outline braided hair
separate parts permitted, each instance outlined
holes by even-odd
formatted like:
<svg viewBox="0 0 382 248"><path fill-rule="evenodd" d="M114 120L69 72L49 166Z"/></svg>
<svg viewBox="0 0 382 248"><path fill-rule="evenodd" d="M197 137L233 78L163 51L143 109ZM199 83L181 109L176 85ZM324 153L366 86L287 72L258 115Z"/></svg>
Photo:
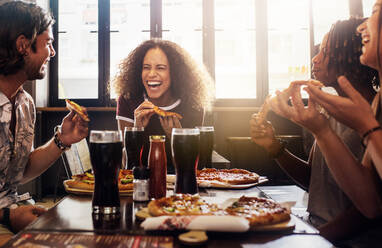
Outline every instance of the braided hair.
<svg viewBox="0 0 382 248"><path fill-rule="evenodd" d="M365 19L353 17L347 20L341 20L333 24L329 32L327 46L332 49L327 49L329 58L328 67L332 69L336 72L336 76L345 75L356 89L368 87L370 91L374 91L373 85L378 88L379 79L378 76L378 71L360 63L360 57L362 53L362 41L361 37L356 30L359 25L365 21Z"/></svg>

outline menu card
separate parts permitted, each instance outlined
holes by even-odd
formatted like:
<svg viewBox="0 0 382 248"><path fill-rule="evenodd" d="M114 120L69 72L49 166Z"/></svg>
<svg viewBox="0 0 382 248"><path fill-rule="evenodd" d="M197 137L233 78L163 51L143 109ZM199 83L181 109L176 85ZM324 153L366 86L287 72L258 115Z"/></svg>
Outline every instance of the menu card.
<svg viewBox="0 0 382 248"><path fill-rule="evenodd" d="M64 248L101 248L108 247L123 248L128 247L137 248L142 247L169 248L173 248L173 238L170 236L142 236L120 235L80 234L82 233L62 233L32 232L25 232L17 236L7 243L4 247L33 248L49 248L53 247Z"/></svg>

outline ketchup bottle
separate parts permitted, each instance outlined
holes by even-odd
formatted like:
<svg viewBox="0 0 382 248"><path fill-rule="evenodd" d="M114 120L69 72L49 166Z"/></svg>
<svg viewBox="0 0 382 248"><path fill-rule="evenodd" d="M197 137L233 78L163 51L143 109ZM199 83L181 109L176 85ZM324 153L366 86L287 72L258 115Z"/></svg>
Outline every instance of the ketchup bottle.
<svg viewBox="0 0 382 248"><path fill-rule="evenodd" d="M166 186L167 164L167 159L165 149L165 136L155 135L150 137L150 147L148 159L148 166L150 170L149 190L149 194L150 198L154 198L157 199L166 196Z"/></svg>

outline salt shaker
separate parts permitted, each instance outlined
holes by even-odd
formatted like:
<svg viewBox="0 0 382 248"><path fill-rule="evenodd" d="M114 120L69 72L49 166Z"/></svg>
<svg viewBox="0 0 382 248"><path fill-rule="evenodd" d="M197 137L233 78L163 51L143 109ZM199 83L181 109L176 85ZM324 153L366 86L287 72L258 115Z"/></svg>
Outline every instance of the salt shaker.
<svg viewBox="0 0 382 248"><path fill-rule="evenodd" d="M136 201L148 201L149 199L149 175L150 177L149 169L145 167L141 166L138 166L133 168L133 173L134 177L133 184L133 200Z"/></svg>

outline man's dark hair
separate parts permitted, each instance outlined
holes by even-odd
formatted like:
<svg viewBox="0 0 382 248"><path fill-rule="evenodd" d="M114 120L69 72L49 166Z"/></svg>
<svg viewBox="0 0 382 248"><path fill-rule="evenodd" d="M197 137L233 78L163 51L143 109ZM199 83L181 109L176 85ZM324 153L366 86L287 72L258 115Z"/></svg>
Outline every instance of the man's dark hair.
<svg viewBox="0 0 382 248"><path fill-rule="evenodd" d="M17 50L16 43L17 38L21 35L23 35L30 40L32 51L36 52L36 37L46 31L54 22L52 16L37 5L32 3L27 3L20 1L12 1L0 5L0 74L5 75L9 75L17 73L24 65L24 54L22 54Z"/></svg>

